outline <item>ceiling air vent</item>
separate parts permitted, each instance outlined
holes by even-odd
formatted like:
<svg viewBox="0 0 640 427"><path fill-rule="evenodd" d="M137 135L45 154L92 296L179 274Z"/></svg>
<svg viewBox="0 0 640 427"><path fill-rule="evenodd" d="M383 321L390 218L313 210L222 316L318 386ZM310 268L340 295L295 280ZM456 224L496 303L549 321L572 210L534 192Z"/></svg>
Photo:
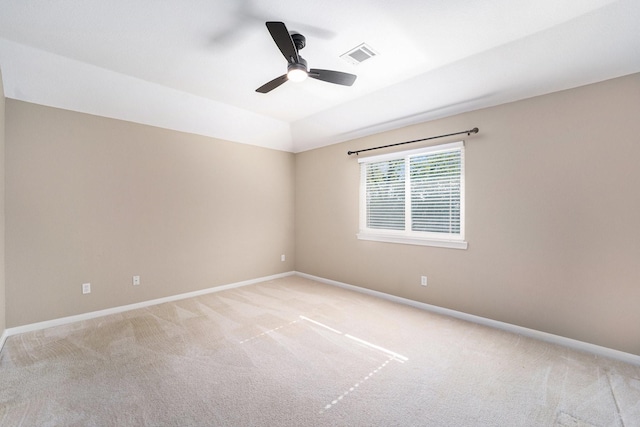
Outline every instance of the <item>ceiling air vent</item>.
<svg viewBox="0 0 640 427"><path fill-rule="evenodd" d="M377 53L369 46L365 43L362 44L350 50L344 54L339 56L348 62L352 64L357 65L377 55Z"/></svg>

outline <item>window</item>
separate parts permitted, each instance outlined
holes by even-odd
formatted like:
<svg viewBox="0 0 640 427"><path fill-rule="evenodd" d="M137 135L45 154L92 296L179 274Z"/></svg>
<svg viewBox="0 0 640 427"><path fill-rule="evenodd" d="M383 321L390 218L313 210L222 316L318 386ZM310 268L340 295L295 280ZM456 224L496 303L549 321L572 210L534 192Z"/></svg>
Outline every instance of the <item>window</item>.
<svg viewBox="0 0 640 427"><path fill-rule="evenodd" d="M435 146L414 150L359 159L361 170L360 199L360 226L359 239L466 249L468 244L464 240L464 145L462 141L453 143Z"/></svg>

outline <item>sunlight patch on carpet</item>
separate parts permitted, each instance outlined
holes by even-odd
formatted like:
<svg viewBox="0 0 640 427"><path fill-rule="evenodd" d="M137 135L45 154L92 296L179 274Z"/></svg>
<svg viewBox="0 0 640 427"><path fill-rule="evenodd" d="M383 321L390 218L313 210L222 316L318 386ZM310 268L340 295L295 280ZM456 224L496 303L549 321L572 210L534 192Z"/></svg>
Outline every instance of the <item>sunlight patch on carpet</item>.
<svg viewBox="0 0 640 427"><path fill-rule="evenodd" d="M299 319L305 322L300 323L297 319L239 341L239 344L247 343L282 331L288 327L293 325L307 323L322 328L347 339L347 343L351 343L361 347L383 353L387 359L367 374L362 377L349 388L323 407L317 414L321 414L333 407L370 380L383 369L388 366L391 361L395 361L403 364L409 360L406 356L346 333L344 333L332 327L303 315L299 315Z"/></svg>
<svg viewBox="0 0 640 427"><path fill-rule="evenodd" d="M394 357L390 357L389 359L372 371L339 396L326 405L323 409L319 411L319 415L323 413L337 404L349 394L353 392L364 383L370 379L376 374L380 372L383 368L387 366L391 361L395 359Z"/></svg>
<svg viewBox="0 0 640 427"><path fill-rule="evenodd" d="M297 323L299 321L295 320L283 325L279 326L250 337L241 341L239 341L239 344L243 344L248 342L259 338L273 333L286 327Z"/></svg>

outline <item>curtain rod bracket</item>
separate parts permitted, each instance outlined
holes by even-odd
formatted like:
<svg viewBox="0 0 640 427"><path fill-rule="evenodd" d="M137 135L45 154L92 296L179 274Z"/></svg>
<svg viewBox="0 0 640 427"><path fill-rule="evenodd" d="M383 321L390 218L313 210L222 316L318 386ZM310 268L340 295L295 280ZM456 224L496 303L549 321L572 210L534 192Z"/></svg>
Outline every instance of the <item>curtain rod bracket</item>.
<svg viewBox="0 0 640 427"><path fill-rule="evenodd" d="M457 135L464 134L466 133L469 137L473 133L479 133L479 127L475 127L469 130L453 133L425 138L414 140L397 143L382 146L374 147L360 150L350 151L346 154L350 155L354 154L359 155L360 152L362 152L374 150L391 147L401 145L418 142L440 138Z"/></svg>

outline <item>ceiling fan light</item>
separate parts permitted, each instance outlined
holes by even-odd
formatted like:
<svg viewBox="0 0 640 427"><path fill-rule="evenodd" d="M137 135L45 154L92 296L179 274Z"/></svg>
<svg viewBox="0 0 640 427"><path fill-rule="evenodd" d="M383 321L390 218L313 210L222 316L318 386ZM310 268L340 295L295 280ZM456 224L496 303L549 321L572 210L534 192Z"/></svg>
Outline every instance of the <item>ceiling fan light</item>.
<svg viewBox="0 0 640 427"><path fill-rule="evenodd" d="M303 81L307 78L308 74L307 75L306 67L302 66L291 66L288 71L287 76L289 81L299 82ZM298 65L302 65L300 64L295 64Z"/></svg>

